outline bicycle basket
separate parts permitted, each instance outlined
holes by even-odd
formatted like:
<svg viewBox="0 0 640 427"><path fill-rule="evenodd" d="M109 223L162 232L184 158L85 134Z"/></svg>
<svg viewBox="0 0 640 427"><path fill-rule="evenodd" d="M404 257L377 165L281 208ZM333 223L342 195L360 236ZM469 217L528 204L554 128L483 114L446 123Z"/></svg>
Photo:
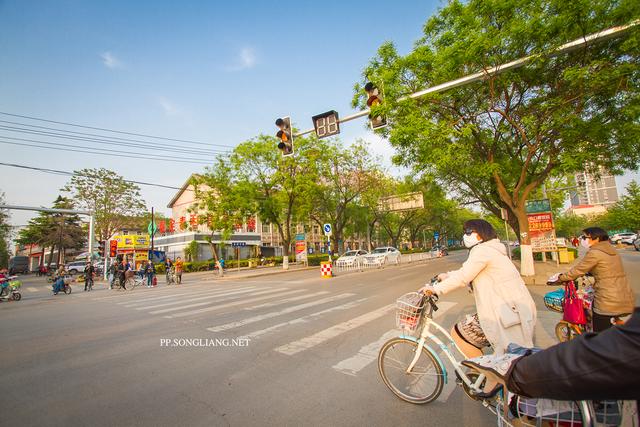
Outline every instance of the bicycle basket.
<svg viewBox="0 0 640 427"><path fill-rule="evenodd" d="M402 295L396 302L396 324L398 328L411 331L415 331L417 328L420 322L424 307L424 303L423 296L416 292L413 292Z"/></svg>
<svg viewBox="0 0 640 427"><path fill-rule="evenodd" d="M542 425L576 427L582 427L590 417L591 421L588 425L601 426L616 426L620 425L622 417L621 407L617 401L580 402L564 401L545 399L534 399L511 395L512 397L510 401L508 415L498 412L498 425L505 426L538 426ZM517 418L518 423L514 422Z"/></svg>
<svg viewBox="0 0 640 427"><path fill-rule="evenodd" d="M564 289L561 288L554 291L547 293L544 297L544 303L547 308L554 311L561 313L563 312L563 308L562 304L564 299Z"/></svg>

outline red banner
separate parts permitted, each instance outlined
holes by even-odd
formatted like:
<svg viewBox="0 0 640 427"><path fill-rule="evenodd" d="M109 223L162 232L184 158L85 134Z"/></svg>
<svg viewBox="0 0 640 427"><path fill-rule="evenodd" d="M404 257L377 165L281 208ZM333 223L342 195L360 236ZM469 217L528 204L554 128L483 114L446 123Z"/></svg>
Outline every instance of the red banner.
<svg viewBox="0 0 640 427"><path fill-rule="evenodd" d="M554 229L552 215L549 211L549 213L543 213L529 214L528 216L529 232L544 231L549 231Z"/></svg>

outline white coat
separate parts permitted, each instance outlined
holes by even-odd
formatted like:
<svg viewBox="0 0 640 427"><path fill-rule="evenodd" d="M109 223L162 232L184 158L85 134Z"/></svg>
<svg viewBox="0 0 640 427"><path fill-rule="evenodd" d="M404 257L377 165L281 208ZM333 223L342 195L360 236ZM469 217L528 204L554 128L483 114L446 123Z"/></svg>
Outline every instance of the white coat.
<svg viewBox="0 0 640 427"><path fill-rule="evenodd" d="M478 244L471 249L468 258L459 270L449 272L447 278L434 286L437 294L443 294L472 284L480 325L487 339L491 344L496 354L504 354L509 343L514 343L524 347L533 347L533 338L537 312L535 304L518 271L506 254L506 248L497 238L489 241Z"/></svg>

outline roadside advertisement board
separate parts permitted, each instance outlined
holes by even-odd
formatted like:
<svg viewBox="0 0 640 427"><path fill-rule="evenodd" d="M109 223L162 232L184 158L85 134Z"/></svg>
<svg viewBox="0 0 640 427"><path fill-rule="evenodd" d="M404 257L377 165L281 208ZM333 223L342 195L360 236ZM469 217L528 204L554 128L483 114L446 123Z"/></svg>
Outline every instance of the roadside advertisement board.
<svg viewBox="0 0 640 427"><path fill-rule="evenodd" d="M554 252L558 250L558 247L550 204L548 199L528 201L526 206L531 244L533 252Z"/></svg>
<svg viewBox="0 0 640 427"><path fill-rule="evenodd" d="M296 235L295 248L296 262L307 262L307 243L305 238L305 234L301 233Z"/></svg>

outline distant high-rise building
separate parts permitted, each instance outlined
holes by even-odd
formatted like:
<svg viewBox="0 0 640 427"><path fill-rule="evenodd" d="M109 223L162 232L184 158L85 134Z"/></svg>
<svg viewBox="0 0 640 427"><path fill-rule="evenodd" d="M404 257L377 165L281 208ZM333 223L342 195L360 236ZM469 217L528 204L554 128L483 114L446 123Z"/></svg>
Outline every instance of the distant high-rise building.
<svg viewBox="0 0 640 427"><path fill-rule="evenodd" d="M585 205L592 206L603 206L608 207L618 201L618 194L615 177L604 169L601 169L599 178L585 171L575 174L575 178L578 189L571 193L571 206L581 206Z"/></svg>

